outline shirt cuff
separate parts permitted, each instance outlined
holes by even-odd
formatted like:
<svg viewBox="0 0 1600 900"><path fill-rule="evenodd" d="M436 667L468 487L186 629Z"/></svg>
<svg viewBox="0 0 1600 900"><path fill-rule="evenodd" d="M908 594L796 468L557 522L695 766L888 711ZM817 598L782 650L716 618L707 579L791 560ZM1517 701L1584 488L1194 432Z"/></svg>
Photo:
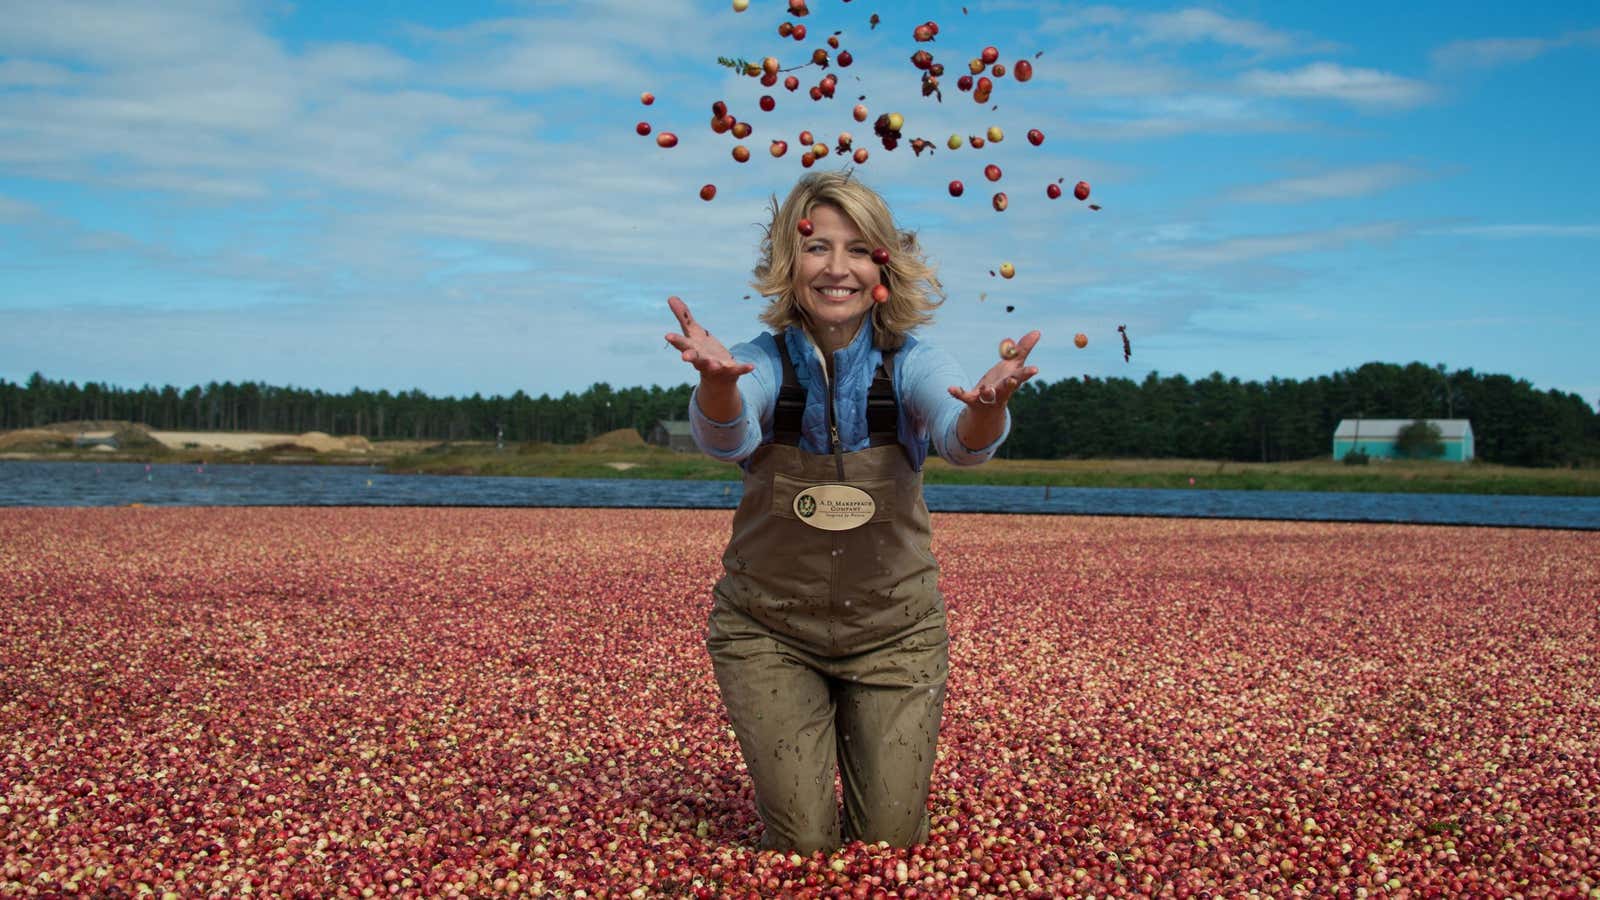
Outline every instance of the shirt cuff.
<svg viewBox="0 0 1600 900"><path fill-rule="evenodd" d="M1011 427L1011 417L1008 407L1005 411L1005 421L1001 433L994 441L980 449L967 448L959 436L959 416L954 417L949 427L945 444L947 452L946 460L953 465L960 466L978 465L991 459L1009 435Z"/></svg>
<svg viewBox="0 0 1600 900"><path fill-rule="evenodd" d="M725 422L713 420L704 413L698 402L698 386L691 395L689 406L691 429L696 443L702 451L713 458L725 461L733 461L741 458L741 450L747 441L749 425L741 396L741 412L733 419Z"/></svg>

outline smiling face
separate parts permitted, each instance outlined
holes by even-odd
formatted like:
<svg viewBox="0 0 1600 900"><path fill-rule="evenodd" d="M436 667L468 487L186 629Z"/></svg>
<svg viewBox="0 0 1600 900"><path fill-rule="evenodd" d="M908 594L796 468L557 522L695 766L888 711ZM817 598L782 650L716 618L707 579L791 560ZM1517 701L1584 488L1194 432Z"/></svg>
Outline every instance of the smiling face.
<svg viewBox="0 0 1600 900"><path fill-rule="evenodd" d="M809 217L814 227L813 233L801 240L795 272L795 295L809 322L813 336L826 354L849 344L873 303L870 290L880 282L879 266L870 258L873 248L841 210L832 205L820 204L813 208Z"/></svg>

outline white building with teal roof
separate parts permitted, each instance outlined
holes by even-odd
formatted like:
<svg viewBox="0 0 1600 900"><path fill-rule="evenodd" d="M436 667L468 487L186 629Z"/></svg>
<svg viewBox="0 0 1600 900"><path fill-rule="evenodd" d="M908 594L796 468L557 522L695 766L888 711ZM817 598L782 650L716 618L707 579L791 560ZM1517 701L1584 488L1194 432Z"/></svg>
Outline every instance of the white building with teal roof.
<svg viewBox="0 0 1600 900"><path fill-rule="evenodd" d="M1334 433L1332 455L1335 461L1342 460L1347 454L1359 450L1371 458L1396 458L1395 445L1401 429L1419 420L1409 419L1361 419L1341 419ZM1423 419L1439 429L1444 452L1436 459L1460 462L1471 461L1475 456L1474 439L1470 421L1463 419Z"/></svg>

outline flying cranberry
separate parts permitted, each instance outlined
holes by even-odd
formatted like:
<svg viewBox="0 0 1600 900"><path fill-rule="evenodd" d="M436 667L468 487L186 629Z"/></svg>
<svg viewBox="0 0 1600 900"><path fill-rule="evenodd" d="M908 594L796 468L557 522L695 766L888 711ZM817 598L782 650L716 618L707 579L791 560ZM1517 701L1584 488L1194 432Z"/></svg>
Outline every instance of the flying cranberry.
<svg viewBox="0 0 1600 900"><path fill-rule="evenodd" d="M718 100L713 103L711 108L714 118L721 118L727 115L727 106L724 101Z"/></svg>
<svg viewBox="0 0 1600 900"><path fill-rule="evenodd" d="M999 272L1002 277L1006 279L1010 279L1014 277L1015 273L1015 268L1013 264L1009 262L1003 262L999 268Z"/></svg>
<svg viewBox="0 0 1600 900"><path fill-rule="evenodd" d="M812 58L812 64L825 67L828 65L829 55L825 49L821 48L815 48Z"/></svg>
<svg viewBox="0 0 1600 900"><path fill-rule="evenodd" d="M944 74L945 68L942 63L934 62L929 66L928 73L935 78L942 77Z"/></svg>
<svg viewBox="0 0 1600 900"><path fill-rule="evenodd" d="M937 23L931 20L925 23L930 30L935 37L939 32L939 27Z"/></svg>
<svg viewBox="0 0 1600 900"><path fill-rule="evenodd" d="M976 76L982 74L986 66L980 58L973 58L969 63L969 70L972 75Z"/></svg>
<svg viewBox="0 0 1600 900"><path fill-rule="evenodd" d="M1086 334L1082 333L1077 333L1074 337L1073 341L1075 346L1080 349L1086 348L1088 342L1088 338Z"/></svg>
<svg viewBox="0 0 1600 900"><path fill-rule="evenodd" d="M640 94L641 104L648 106L653 104L655 99L653 93L648 92L644 92Z"/></svg>
<svg viewBox="0 0 1600 900"><path fill-rule="evenodd" d="M853 56L847 49L839 52L836 58L836 64L840 67L849 67L853 62Z"/></svg>
<svg viewBox="0 0 1600 900"><path fill-rule="evenodd" d="M890 294L888 287L880 283L873 286L871 293L873 301L880 304L888 301Z"/></svg>
<svg viewBox="0 0 1600 900"><path fill-rule="evenodd" d="M932 55L928 51L920 50L914 53L909 59L915 67L922 70L926 70L932 65L933 59Z"/></svg>
<svg viewBox="0 0 1600 900"><path fill-rule="evenodd" d="M947 141L947 145L950 150L955 150L960 148L963 143L962 137L958 134L952 133Z"/></svg>
<svg viewBox="0 0 1600 900"><path fill-rule="evenodd" d="M804 130L799 133L798 138L799 142L804 145L810 145L814 143L812 132L808 130Z"/></svg>
<svg viewBox="0 0 1600 900"><path fill-rule="evenodd" d="M837 50L840 46L840 42L837 35L830 35L827 41L830 48Z"/></svg>
<svg viewBox="0 0 1600 900"><path fill-rule="evenodd" d="M812 145L811 152L818 158L825 158L828 154L828 149L826 145L820 142Z"/></svg>
<svg viewBox="0 0 1600 900"><path fill-rule="evenodd" d="M856 164L864 164L867 160L869 156L868 150L865 148L857 148L853 154L853 159Z"/></svg>
<svg viewBox="0 0 1600 900"><path fill-rule="evenodd" d="M1002 172L999 166L994 164L990 164L985 167L984 173L986 178L992 182L996 182L1000 180L1002 176Z"/></svg>
<svg viewBox="0 0 1600 900"><path fill-rule="evenodd" d="M809 150L799 158L803 167L808 168L812 167L816 158Z"/></svg>
<svg viewBox="0 0 1600 900"><path fill-rule="evenodd" d="M809 237L814 233L814 227L812 222L807 218L802 218L797 223L797 230L802 236Z"/></svg>
<svg viewBox="0 0 1600 900"><path fill-rule="evenodd" d="M869 114L868 108L863 104L857 104L853 109L853 118L859 122L865 122Z"/></svg>
<svg viewBox="0 0 1600 900"><path fill-rule="evenodd" d="M1013 67L1013 76L1019 82L1026 82L1032 79L1033 71L1033 65L1027 60L1018 60Z"/></svg>
<svg viewBox="0 0 1600 900"><path fill-rule="evenodd" d="M1047 185L1046 192L1048 198L1053 199L1058 199L1062 194L1061 188L1058 184L1052 183Z"/></svg>
<svg viewBox="0 0 1600 900"><path fill-rule="evenodd" d="M886 248L878 247L871 252L871 257L874 263L880 266L885 266L889 264L890 260L890 253Z"/></svg>
<svg viewBox="0 0 1600 900"><path fill-rule="evenodd" d="M1042 131L1038 129L1030 129L1027 134L1027 138L1032 145L1037 146L1041 145L1044 140L1044 135Z"/></svg>
<svg viewBox="0 0 1600 900"><path fill-rule="evenodd" d="M760 84L764 87L771 87L777 84L777 77L776 73L764 73L760 79Z"/></svg>
<svg viewBox="0 0 1600 900"><path fill-rule="evenodd" d="M793 29L791 36L796 42L804 41L807 33L806 26L802 24L796 24Z"/></svg>
<svg viewBox="0 0 1600 900"><path fill-rule="evenodd" d="M792 92L798 89L799 83L798 76L790 75L784 79L784 87L788 90Z"/></svg>
<svg viewBox="0 0 1600 900"><path fill-rule="evenodd" d="M730 131L734 138L742 140L748 137L752 132L752 126L745 122L735 122Z"/></svg>
<svg viewBox="0 0 1600 900"><path fill-rule="evenodd" d="M1073 193L1076 198L1081 201L1087 199L1090 195L1091 189L1089 183L1085 181L1080 181L1075 185Z"/></svg>
<svg viewBox="0 0 1600 900"><path fill-rule="evenodd" d="M775 107L775 99L770 95L762 95L757 103L763 111L772 111Z"/></svg>
<svg viewBox="0 0 1600 900"><path fill-rule="evenodd" d="M732 0L732 7L735 12L742 12L749 8L750 0Z"/></svg>
<svg viewBox="0 0 1600 900"><path fill-rule="evenodd" d="M998 125L989 127L986 134L987 138L990 143L1000 143L1004 138L1004 134L1002 129Z"/></svg>
<svg viewBox="0 0 1600 900"><path fill-rule="evenodd" d="M798 17L804 17L810 13L805 0L789 0L789 13Z"/></svg>
<svg viewBox="0 0 1600 900"><path fill-rule="evenodd" d="M779 140L772 140L769 148L771 155L775 158L780 158L786 154L788 147L787 141Z"/></svg>
<svg viewBox="0 0 1600 900"><path fill-rule="evenodd" d="M716 196L717 188L712 184L705 184L700 190L699 194L702 200L706 201L710 201Z"/></svg>
<svg viewBox="0 0 1600 900"><path fill-rule="evenodd" d="M656 139L659 146L663 148L671 148L676 146L678 142L677 136L671 132L662 132L658 134Z"/></svg>
<svg viewBox="0 0 1600 900"><path fill-rule="evenodd" d="M996 63L991 69L991 73L994 77L999 78L1003 77L1006 73L1006 66Z"/></svg>
<svg viewBox="0 0 1600 900"><path fill-rule="evenodd" d="M779 71L781 64L777 57L768 56L763 59L762 64L762 71L769 73L775 73Z"/></svg>
<svg viewBox="0 0 1600 900"><path fill-rule="evenodd" d="M786 21L782 23L778 26L777 31L780 37L790 37L794 28L794 24Z"/></svg>
<svg viewBox="0 0 1600 900"><path fill-rule="evenodd" d="M1008 200L1007 195L1003 192L999 192L994 195L992 199L992 204L995 210L1001 212L1005 211L1008 205Z"/></svg>
<svg viewBox="0 0 1600 900"><path fill-rule="evenodd" d="M962 182L958 180L952 180L948 186L949 193L953 197L960 197L964 191L964 186Z"/></svg>
<svg viewBox="0 0 1600 900"><path fill-rule="evenodd" d="M913 32L913 37L916 42L927 42L932 40L934 36L932 29L927 24L923 24L916 27Z"/></svg>
<svg viewBox="0 0 1600 900"><path fill-rule="evenodd" d="M972 148L977 149L981 149L985 144L985 139L980 136L972 135L974 136L969 136L968 140Z"/></svg>
<svg viewBox="0 0 1600 900"><path fill-rule="evenodd" d="M732 127L729 123L728 117L714 117L710 120L710 126L713 131L718 134L726 133Z"/></svg>
<svg viewBox="0 0 1600 900"><path fill-rule="evenodd" d="M650 123L641 121L636 126L636 132L643 137L649 135L652 129Z"/></svg>
<svg viewBox="0 0 1600 900"><path fill-rule="evenodd" d="M980 58L985 66L991 65L997 61L999 56L999 52L997 48L993 46L988 46L981 51Z"/></svg>
<svg viewBox="0 0 1600 900"><path fill-rule="evenodd" d="M1014 339L1006 338L999 343L999 354L1003 360L1010 360L1016 358L1019 354L1019 349Z"/></svg>
<svg viewBox="0 0 1600 900"><path fill-rule="evenodd" d="M750 157L750 152L746 146L742 145L736 145L732 151L732 155L735 160L740 163L744 163L748 161Z"/></svg>
<svg viewBox="0 0 1600 900"><path fill-rule="evenodd" d="M822 99L823 95L822 89L817 85L813 85L809 90L809 95L813 101L819 101Z"/></svg>
<svg viewBox="0 0 1600 900"><path fill-rule="evenodd" d="M986 95L992 91L993 83L987 76L979 77L976 82L976 90Z"/></svg>
<svg viewBox="0 0 1600 900"><path fill-rule="evenodd" d="M970 75L963 75L958 78L957 85L958 89L963 92L969 91L973 86L973 77Z"/></svg>

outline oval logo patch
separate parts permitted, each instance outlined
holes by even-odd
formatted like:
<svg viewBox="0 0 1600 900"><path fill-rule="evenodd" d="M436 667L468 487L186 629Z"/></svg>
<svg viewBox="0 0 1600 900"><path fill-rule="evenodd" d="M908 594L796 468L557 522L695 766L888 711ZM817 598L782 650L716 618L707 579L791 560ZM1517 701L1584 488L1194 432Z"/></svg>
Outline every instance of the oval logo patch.
<svg viewBox="0 0 1600 900"><path fill-rule="evenodd" d="M832 531L853 529L869 521L873 516L876 506L870 494L853 486L841 484L822 484L805 489L796 495L793 506L794 511L801 521L815 528Z"/></svg>

